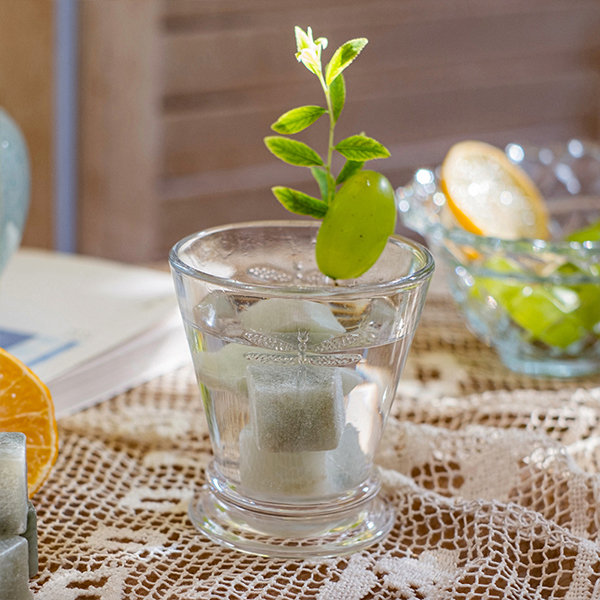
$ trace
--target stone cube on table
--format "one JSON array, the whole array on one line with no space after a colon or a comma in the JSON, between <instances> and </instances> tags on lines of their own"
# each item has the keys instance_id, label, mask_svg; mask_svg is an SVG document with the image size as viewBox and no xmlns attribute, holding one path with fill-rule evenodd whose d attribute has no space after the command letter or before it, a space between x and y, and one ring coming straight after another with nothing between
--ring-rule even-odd
<instances>
[{"instance_id":1,"label":"stone cube on table","mask_svg":"<svg viewBox=\"0 0 600 600\"><path fill-rule=\"evenodd\" d=\"M18 536L0 537L0 598L4 600L30 600L32 595L29 589L29 575L28 546L27 541L24 537Z\"/></svg>"},{"instance_id":2,"label":"stone cube on table","mask_svg":"<svg viewBox=\"0 0 600 600\"><path fill-rule=\"evenodd\" d=\"M27 485L26 439L24 433L2 432L0 436L0 536L8 536L19 535L25 532L27 527L28 502Z\"/></svg>"},{"instance_id":3,"label":"stone cube on table","mask_svg":"<svg viewBox=\"0 0 600 600\"><path fill-rule=\"evenodd\" d=\"M28 505L27 526L26 530L21 537L25 538L28 544L29 577L34 577L38 572L38 548L37 525L37 517L35 509L32 503L30 501Z\"/></svg>"},{"instance_id":4,"label":"stone cube on table","mask_svg":"<svg viewBox=\"0 0 600 600\"><path fill-rule=\"evenodd\" d=\"M28 585L29 577L37 574L37 531L35 510L28 500L27 483L26 438L24 434L16 432L0 432L0 599L23 600L32 598Z\"/></svg>"}]
</instances>

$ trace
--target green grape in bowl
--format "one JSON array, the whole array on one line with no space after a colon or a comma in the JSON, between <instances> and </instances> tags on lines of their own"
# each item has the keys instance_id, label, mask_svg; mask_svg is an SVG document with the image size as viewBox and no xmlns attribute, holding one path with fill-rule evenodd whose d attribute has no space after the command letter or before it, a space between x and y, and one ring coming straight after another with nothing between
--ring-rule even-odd
<instances>
[{"instance_id":1,"label":"green grape in bowl","mask_svg":"<svg viewBox=\"0 0 600 600\"><path fill-rule=\"evenodd\" d=\"M505 258L489 259L482 268L490 272L489 276L475 276L471 295L481 300L494 302L507 313L514 323L520 327L531 342L544 344L564 350L579 342L587 335L593 332L593 328L600 317L600 288L593 284L570 285L537 280L518 265ZM556 270L562 280L572 274L576 277L577 269L572 265L566 264Z\"/></svg>"}]
</instances>

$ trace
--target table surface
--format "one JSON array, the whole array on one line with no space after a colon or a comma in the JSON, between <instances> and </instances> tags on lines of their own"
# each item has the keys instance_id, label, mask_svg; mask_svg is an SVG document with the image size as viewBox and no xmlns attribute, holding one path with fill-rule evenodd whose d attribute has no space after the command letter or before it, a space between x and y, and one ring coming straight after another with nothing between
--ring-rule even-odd
<instances>
[{"instance_id":1,"label":"table surface","mask_svg":"<svg viewBox=\"0 0 600 600\"><path fill-rule=\"evenodd\" d=\"M210 598L259 599L466 598L597 598L600 594L600 547L598 543L600 480L597 475L600 456L600 376L576 380L534 379L509 372L492 351L474 338L466 329L448 297L436 290L429 295L387 426L378 462L382 469L384 492L398 514L392 532L383 542L350 556L314 562L266 559L237 553L217 546L196 532L187 518L187 505L195 487L202 484L211 448L192 368L183 368L59 422L60 454L50 479L34 499L38 514L40 573L31 583L35 598L47 600L201 599Z\"/></svg>"}]
</instances>

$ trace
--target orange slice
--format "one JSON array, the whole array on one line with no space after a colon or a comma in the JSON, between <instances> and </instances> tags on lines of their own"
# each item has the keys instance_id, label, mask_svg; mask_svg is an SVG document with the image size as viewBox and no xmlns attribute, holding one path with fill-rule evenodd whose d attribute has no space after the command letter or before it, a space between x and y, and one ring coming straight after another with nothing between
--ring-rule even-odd
<instances>
[{"instance_id":1,"label":"orange slice","mask_svg":"<svg viewBox=\"0 0 600 600\"><path fill-rule=\"evenodd\" d=\"M545 239L549 238L547 210L543 199L535 184L522 169L510 161L500 149L485 143L476 141L465 141L456 144L450 149L441 167L441 186L447 198L448 206L462 227L475 234L508 239L532 238Z\"/></svg>"},{"instance_id":2,"label":"orange slice","mask_svg":"<svg viewBox=\"0 0 600 600\"><path fill-rule=\"evenodd\" d=\"M47 478L58 455L58 434L54 411L54 407L49 390L39 378L17 358L0 348L0 431L23 432L27 439L27 453L28 491L30 499Z\"/></svg>"}]
</instances>

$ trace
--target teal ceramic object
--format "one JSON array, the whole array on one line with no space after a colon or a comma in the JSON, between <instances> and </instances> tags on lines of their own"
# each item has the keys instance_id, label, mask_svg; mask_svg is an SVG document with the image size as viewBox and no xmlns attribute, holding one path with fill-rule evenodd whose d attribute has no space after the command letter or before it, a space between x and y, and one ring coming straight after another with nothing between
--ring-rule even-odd
<instances>
[{"instance_id":1,"label":"teal ceramic object","mask_svg":"<svg viewBox=\"0 0 600 600\"><path fill-rule=\"evenodd\" d=\"M6 112L0 108L0 273L2 272L10 257L18 247L20 243L29 205L30 187L30 169L27 148L23 135L16 124Z\"/></svg>"}]
</instances>

